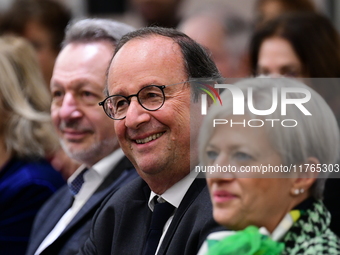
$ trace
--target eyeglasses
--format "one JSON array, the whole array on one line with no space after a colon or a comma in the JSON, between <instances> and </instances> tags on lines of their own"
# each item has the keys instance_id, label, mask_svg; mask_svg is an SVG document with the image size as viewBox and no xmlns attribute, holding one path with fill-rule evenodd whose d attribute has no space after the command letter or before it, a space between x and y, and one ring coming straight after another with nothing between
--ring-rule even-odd
<instances>
[{"instance_id":1,"label":"eyeglasses","mask_svg":"<svg viewBox=\"0 0 340 255\"><path fill-rule=\"evenodd\" d=\"M103 101L98 104L102 106L104 111L109 118L116 120L121 120L125 118L129 106L131 102L132 97L136 96L139 103L143 108L149 111L155 111L161 108L165 102L165 98L164 89L169 86L185 83L187 81L183 82L165 86L166 85L149 85L144 87L135 94L127 96L119 95L112 95L108 97Z\"/></svg>"}]
</instances>

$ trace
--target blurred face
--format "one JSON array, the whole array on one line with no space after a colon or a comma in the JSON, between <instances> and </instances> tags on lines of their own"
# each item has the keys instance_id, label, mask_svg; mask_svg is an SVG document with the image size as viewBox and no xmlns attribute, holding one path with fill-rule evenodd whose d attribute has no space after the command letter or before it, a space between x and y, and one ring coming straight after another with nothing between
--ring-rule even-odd
<instances>
[{"instance_id":1,"label":"blurred face","mask_svg":"<svg viewBox=\"0 0 340 255\"><path fill-rule=\"evenodd\" d=\"M226 42L226 35L224 30L222 26L215 20L208 16L198 16L187 20L183 25L182 23L181 31L209 50L212 58L219 70L224 77L234 77L235 73L232 67L229 62L230 58L227 51Z\"/></svg>"},{"instance_id":2,"label":"blurred face","mask_svg":"<svg viewBox=\"0 0 340 255\"><path fill-rule=\"evenodd\" d=\"M46 84L50 84L50 82L52 75L54 65L56 58L58 54L53 47L52 41L52 37L51 32L46 29L46 28L36 21L32 20L26 24L25 30L23 36L31 42L35 49L37 53L39 64L43 74Z\"/></svg>"},{"instance_id":3,"label":"blurred face","mask_svg":"<svg viewBox=\"0 0 340 255\"><path fill-rule=\"evenodd\" d=\"M107 42L97 42L93 43L72 43L66 46L61 52L57 59L51 83L51 91L53 99L51 109L53 121L59 135L61 143L64 149L70 157L88 165L92 165L109 154L118 147L112 121L107 117L98 103L104 99L103 91L105 82L105 76L108 65L113 52L113 48L111 44Z\"/></svg>"},{"instance_id":4,"label":"blurred face","mask_svg":"<svg viewBox=\"0 0 340 255\"><path fill-rule=\"evenodd\" d=\"M163 187L171 185L189 173L190 162L190 89L186 83L167 87L163 90L166 98L164 105L158 110L152 111L145 110L138 102L136 97L132 97L125 120L114 120L115 130L121 146L125 153L135 166L140 175L147 181L166 178L166 184L162 183ZM144 39L134 39L125 44L115 56L109 70L108 79L109 95L122 95L126 96L135 94L144 87L151 84L158 85L168 85L186 81L187 77L184 71L182 56L178 45L168 38L160 36L154 36Z\"/></svg>"},{"instance_id":5,"label":"blurred face","mask_svg":"<svg viewBox=\"0 0 340 255\"><path fill-rule=\"evenodd\" d=\"M260 76L261 74L276 77L284 76L291 77L304 77L302 64L291 45L288 41L282 38L278 37L272 37L263 41L263 42L260 48L258 59L258 68L257 72Z\"/></svg>"},{"instance_id":6,"label":"blurred face","mask_svg":"<svg viewBox=\"0 0 340 255\"><path fill-rule=\"evenodd\" d=\"M181 0L133 0L132 2L134 6L135 6L137 10L143 17L146 21L152 23L152 22L161 21L165 18L170 18L176 15L176 11Z\"/></svg>"},{"instance_id":7,"label":"blurred face","mask_svg":"<svg viewBox=\"0 0 340 255\"><path fill-rule=\"evenodd\" d=\"M217 176L211 174L212 178L207 178L207 181L213 205L213 211L214 219L220 224L232 229L237 230L243 229L251 224L260 227L264 226L270 231L274 230L276 226L285 214L292 208L290 191L292 186L292 178L255 178L262 175L258 173L250 173L237 179L237 174L225 174ZM266 133L263 128L240 127L236 125L232 127L225 125L220 125L215 131L209 142L205 152L208 157L209 165L229 166L228 165L236 166L238 170L242 166L254 166L267 165L276 166L282 163L280 157L274 150L268 140ZM243 121L243 118L233 118L233 121Z\"/></svg>"},{"instance_id":8,"label":"blurred face","mask_svg":"<svg viewBox=\"0 0 340 255\"><path fill-rule=\"evenodd\" d=\"M285 10L284 6L279 2L281 1L266 1L265 4L261 5L259 12L260 12L261 17L261 25L269 20L273 19L283 13Z\"/></svg>"}]
</instances>

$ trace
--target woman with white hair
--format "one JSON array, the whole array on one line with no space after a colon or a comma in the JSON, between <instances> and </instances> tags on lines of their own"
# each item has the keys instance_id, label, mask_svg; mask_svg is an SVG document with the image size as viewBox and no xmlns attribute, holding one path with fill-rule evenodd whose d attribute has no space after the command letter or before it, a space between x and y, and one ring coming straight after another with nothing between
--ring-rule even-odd
<instances>
[{"instance_id":1,"label":"woman with white hair","mask_svg":"<svg viewBox=\"0 0 340 255\"><path fill-rule=\"evenodd\" d=\"M340 254L340 239L329 229L330 215L322 202L322 196L325 179L330 171L339 171L339 166L335 163L339 154L339 133L336 120L331 110L323 99L316 92L297 81L285 78L277 79L258 78L245 80L235 84L243 93L243 102L245 106L244 115L233 115L233 99L230 90L226 89L221 96L223 105L213 105L205 118L200 135L200 158L203 165L210 169L225 169L218 172L207 171L206 176L213 206L214 219L220 224L233 231L211 234L199 254L290 254ZM278 101L273 100L277 94Z\"/></svg>"}]
</instances>

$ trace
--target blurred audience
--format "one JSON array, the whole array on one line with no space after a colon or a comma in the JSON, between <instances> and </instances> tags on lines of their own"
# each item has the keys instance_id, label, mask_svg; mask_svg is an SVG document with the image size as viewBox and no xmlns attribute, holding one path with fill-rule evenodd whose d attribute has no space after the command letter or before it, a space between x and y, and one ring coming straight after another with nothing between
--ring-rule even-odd
<instances>
[{"instance_id":1,"label":"blurred audience","mask_svg":"<svg viewBox=\"0 0 340 255\"><path fill-rule=\"evenodd\" d=\"M186 34L206 48L210 53L222 76L230 78L239 77L245 77L249 76L248 49L249 45L248 44L251 32L250 24L243 18L239 15L230 11L227 5L215 5L212 7L206 7L185 19L179 24L178 29Z\"/></svg>"},{"instance_id":2,"label":"blurred audience","mask_svg":"<svg viewBox=\"0 0 340 255\"><path fill-rule=\"evenodd\" d=\"M130 4L132 9L141 17L143 25L141 26L159 26L161 27L176 28L180 20L179 13L180 4L184 0L130 0Z\"/></svg>"},{"instance_id":3,"label":"blurred audience","mask_svg":"<svg viewBox=\"0 0 340 255\"><path fill-rule=\"evenodd\" d=\"M318 78L327 77L340 77L340 41L338 32L328 19L322 15L314 13L294 13L290 14L282 15L267 23L252 36L250 48L250 64L253 74L257 75L261 74L275 76L308 77Z\"/></svg>"},{"instance_id":4,"label":"blurred audience","mask_svg":"<svg viewBox=\"0 0 340 255\"><path fill-rule=\"evenodd\" d=\"M56 0L14 0L9 10L0 17L0 34L6 34L10 33L22 36L28 39L35 48L46 85L49 86L55 60L61 48L61 43L64 37L64 31L71 18L71 12L66 7Z\"/></svg>"},{"instance_id":5,"label":"blurred audience","mask_svg":"<svg viewBox=\"0 0 340 255\"><path fill-rule=\"evenodd\" d=\"M56 0L14 0L10 7L0 18L0 34L12 34L24 37L33 45L38 58L38 62L42 72L45 82L40 84L49 87L55 60L61 48L61 43L64 37L64 31L71 18L71 12ZM55 169L61 172L64 178L67 179L80 164L72 160L60 149L53 154L49 160Z\"/></svg>"},{"instance_id":6,"label":"blurred audience","mask_svg":"<svg viewBox=\"0 0 340 255\"><path fill-rule=\"evenodd\" d=\"M50 95L44 84L33 47L25 40L19 37L3 36L0 41L0 162L0 254L24 254L28 243L29 235L35 216L41 206L57 189L63 185L64 181L58 172L56 172L46 158L54 153L58 147L58 140L53 128L49 113L50 105Z\"/></svg>"},{"instance_id":7,"label":"blurred audience","mask_svg":"<svg viewBox=\"0 0 340 255\"><path fill-rule=\"evenodd\" d=\"M338 168L335 164L339 156L340 141L337 123L333 113L322 97L309 87L311 99L303 105L313 116L306 116L296 105L288 105L286 115L282 116L280 106L272 113L265 116L255 114L246 108L244 115L233 115L233 96L227 89L221 96L223 106L216 104L211 107L201 129L200 138L200 158L203 166L232 166L236 170L232 172L207 172L206 176L212 202L214 219L220 224L236 232L223 232L211 234L199 254L241 254L245 255L258 254L282 254L287 255L308 254L312 255L323 254L340 254L340 239L329 229L330 215L322 202L322 197L325 180L331 167ZM299 91L286 93L286 99L295 99L304 98L306 94L299 92L303 89L307 90L307 86L299 82L286 78L274 79L257 78L244 80L235 84L244 94L243 103L251 101L255 109L269 109L273 100L272 91L274 87L278 90L294 88ZM293 119L299 124L288 128L279 123L285 119ZM264 123L261 127L252 127L241 122L247 123L256 118L256 126L260 120ZM227 124L213 126L213 119L229 119ZM279 169L292 166L297 171L272 171L269 167ZM246 168L258 167L259 172L239 173ZM316 171L317 164L324 166L323 171ZM277 119L274 125L264 119ZM266 165L268 173L261 173ZM252 87L252 95L246 92ZM233 125L232 121L238 123Z\"/></svg>"},{"instance_id":8,"label":"blurred audience","mask_svg":"<svg viewBox=\"0 0 340 255\"><path fill-rule=\"evenodd\" d=\"M256 28L260 27L268 21L277 17L284 13L297 12L316 12L316 6L312 0L257 0L255 4L255 8Z\"/></svg>"},{"instance_id":9,"label":"blurred audience","mask_svg":"<svg viewBox=\"0 0 340 255\"><path fill-rule=\"evenodd\" d=\"M138 28L149 26L155 26L171 28L176 28L179 23L181 19L181 14L180 12L182 4L185 0L125 0L126 11L119 13L113 13L109 16L115 19Z\"/></svg>"}]
</instances>

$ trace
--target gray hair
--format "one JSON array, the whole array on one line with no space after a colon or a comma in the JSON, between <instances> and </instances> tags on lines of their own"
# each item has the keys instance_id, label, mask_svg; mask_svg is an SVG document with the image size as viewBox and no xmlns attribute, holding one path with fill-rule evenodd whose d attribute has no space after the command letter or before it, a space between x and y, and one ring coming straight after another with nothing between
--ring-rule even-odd
<instances>
[{"instance_id":1,"label":"gray hair","mask_svg":"<svg viewBox=\"0 0 340 255\"><path fill-rule=\"evenodd\" d=\"M270 115L265 115L266 119L295 119L299 124L293 128L285 127L277 123L274 128L269 125L263 125L268 135L270 143L280 156L284 165L299 165L307 162L308 157L314 157L318 159L321 164L333 164L337 161L339 154L339 131L336 119L330 108L321 96L309 87L295 80L284 78L277 79L263 78L253 78L244 80L234 84L241 89L244 95L244 102L247 103L248 99L247 89L252 88L252 94L253 104L255 109L269 109L272 104L272 87L277 89L290 87L308 89L311 94L311 99L307 102L303 104L313 116L306 116L294 105L287 105L286 116L281 116L280 107ZM232 115L232 97L230 92L227 90L220 95L223 102L223 107L216 105L212 106L203 124L200 135L200 155L202 163L206 162L205 149L213 133L212 123L213 119L221 118L225 118ZM322 196L325 180L329 171L320 173L318 178L311 188L311 195L320 200ZM305 98L302 94L298 92L290 92L285 95L287 99ZM245 115L251 118L262 119L265 117L252 114L245 106Z\"/></svg>"},{"instance_id":2,"label":"gray hair","mask_svg":"<svg viewBox=\"0 0 340 255\"><path fill-rule=\"evenodd\" d=\"M122 36L134 30L133 27L123 23L107 19L84 19L76 21L71 22L67 27L65 37L61 47L65 47L68 43L80 42L84 43L105 40L112 42L113 46L115 46Z\"/></svg>"}]
</instances>

